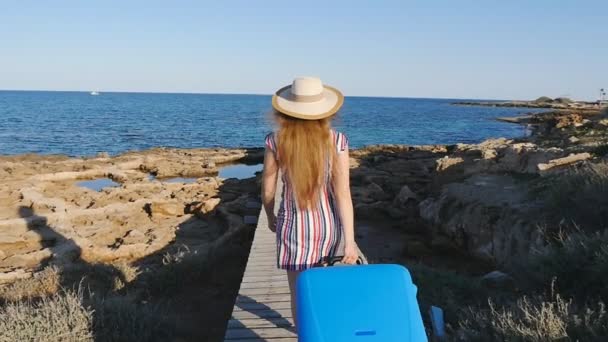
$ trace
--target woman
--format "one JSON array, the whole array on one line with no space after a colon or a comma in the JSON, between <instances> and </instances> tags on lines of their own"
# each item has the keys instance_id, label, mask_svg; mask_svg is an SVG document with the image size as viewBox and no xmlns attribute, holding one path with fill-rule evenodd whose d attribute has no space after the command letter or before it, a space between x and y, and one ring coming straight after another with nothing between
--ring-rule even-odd
<instances>
[{"instance_id":1,"label":"woman","mask_svg":"<svg viewBox=\"0 0 608 342\"><path fill-rule=\"evenodd\" d=\"M356 262L358 255L354 237L353 208L349 185L349 164L348 141L345 135L331 129L330 121L343 104L343 96L337 89L323 85L318 78L303 77L294 79L292 84L278 90L271 99L279 129L266 137L266 148L263 173L262 200L271 230L277 234L277 267L287 270L291 299L292 316L296 322L295 285L299 273L309 268L321 265L334 255L342 238L344 247L342 263L352 264ZM274 201L279 173L283 183L281 204L275 217Z\"/></svg>"}]
</instances>

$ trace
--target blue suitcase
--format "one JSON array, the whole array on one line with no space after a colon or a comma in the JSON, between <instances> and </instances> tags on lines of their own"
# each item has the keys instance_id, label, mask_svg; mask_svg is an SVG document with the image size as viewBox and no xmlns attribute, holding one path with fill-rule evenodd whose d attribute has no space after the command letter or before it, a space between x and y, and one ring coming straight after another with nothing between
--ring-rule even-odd
<instances>
[{"instance_id":1,"label":"blue suitcase","mask_svg":"<svg viewBox=\"0 0 608 342\"><path fill-rule=\"evenodd\" d=\"M407 269L399 265L377 265L346 266L308 269L299 276L297 284L298 341L303 342L351 342L355 341L368 342L391 342L428 341L425 331L416 297L417 288L412 282L411 277Z\"/></svg>"}]
</instances>

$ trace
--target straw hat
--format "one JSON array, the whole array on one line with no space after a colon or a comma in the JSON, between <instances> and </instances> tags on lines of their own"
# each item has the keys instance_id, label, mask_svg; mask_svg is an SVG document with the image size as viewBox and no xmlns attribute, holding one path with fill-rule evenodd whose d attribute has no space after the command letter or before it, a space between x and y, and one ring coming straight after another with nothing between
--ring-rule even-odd
<instances>
[{"instance_id":1,"label":"straw hat","mask_svg":"<svg viewBox=\"0 0 608 342\"><path fill-rule=\"evenodd\" d=\"M344 97L340 91L332 87L323 84L319 78L311 77L297 77L291 84L280 89L276 92L272 99L272 104L274 109L283 114L293 117L306 120L317 120L332 116L339 110L343 103Z\"/></svg>"}]
</instances>

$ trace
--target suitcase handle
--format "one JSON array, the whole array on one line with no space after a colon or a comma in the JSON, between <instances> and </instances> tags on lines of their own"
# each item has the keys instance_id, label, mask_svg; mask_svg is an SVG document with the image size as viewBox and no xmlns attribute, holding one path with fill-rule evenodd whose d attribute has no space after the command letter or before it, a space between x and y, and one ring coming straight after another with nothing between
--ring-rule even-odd
<instances>
[{"instance_id":1,"label":"suitcase handle","mask_svg":"<svg viewBox=\"0 0 608 342\"><path fill-rule=\"evenodd\" d=\"M345 256L334 256L330 258L327 263L327 266L334 266L336 263L341 262L344 257ZM361 257L359 256L357 259L355 264L357 265L361 265L364 263Z\"/></svg>"}]
</instances>

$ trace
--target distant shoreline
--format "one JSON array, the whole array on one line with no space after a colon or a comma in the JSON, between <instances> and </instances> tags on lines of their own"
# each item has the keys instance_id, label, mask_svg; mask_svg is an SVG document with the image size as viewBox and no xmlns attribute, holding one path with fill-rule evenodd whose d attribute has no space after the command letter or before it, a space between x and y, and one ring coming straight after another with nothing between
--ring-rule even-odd
<instances>
[{"instance_id":1,"label":"distant shoreline","mask_svg":"<svg viewBox=\"0 0 608 342\"><path fill-rule=\"evenodd\" d=\"M554 100L549 99L548 101L537 100L531 101L463 101L453 102L452 105L469 106L500 107L534 108L541 109L563 109L570 110L574 109L581 110L591 110L595 111L600 109L599 102L581 101L573 101L566 99L562 100L558 99Z\"/></svg>"}]
</instances>

